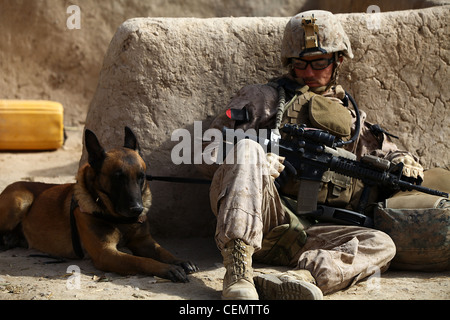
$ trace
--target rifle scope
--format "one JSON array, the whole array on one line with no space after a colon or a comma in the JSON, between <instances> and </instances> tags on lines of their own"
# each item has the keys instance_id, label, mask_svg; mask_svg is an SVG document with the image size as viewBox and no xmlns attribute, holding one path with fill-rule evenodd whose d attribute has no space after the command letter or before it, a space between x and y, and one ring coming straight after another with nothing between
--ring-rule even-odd
<instances>
[{"instance_id":1,"label":"rifle scope","mask_svg":"<svg viewBox=\"0 0 450 320\"><path fill-rule=\"evenodd\" d=\"M306 125L285 124L282 129L283 132L288 134L293 137L297 138L301 138L303 137L310 140L324 145L331 148L333 148L336 137L328 132L319 129L311 128L307 128Z\"/></svg>"}]
</instances>

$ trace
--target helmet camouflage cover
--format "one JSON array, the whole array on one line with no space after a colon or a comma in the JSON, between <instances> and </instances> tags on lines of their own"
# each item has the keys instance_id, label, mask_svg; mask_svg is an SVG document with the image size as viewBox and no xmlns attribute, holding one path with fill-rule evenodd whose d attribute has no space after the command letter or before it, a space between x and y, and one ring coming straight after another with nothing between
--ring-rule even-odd
<instances>
[{"instance_id":1,"label":"helmet camouflage cover","mask_svg":"<svg viewBox=\"0 0 450 320\"><path fill-rule=\"evenodd\" d=\"M346 56L351 59L353 56L349 39L338 19L331 12L319 10L313 10L300 13L291 18L286 26L282 43L281 56L283 66L288 66L290 58L298 58L304 56L341 52Z\"/></svg>"}]
</instances>

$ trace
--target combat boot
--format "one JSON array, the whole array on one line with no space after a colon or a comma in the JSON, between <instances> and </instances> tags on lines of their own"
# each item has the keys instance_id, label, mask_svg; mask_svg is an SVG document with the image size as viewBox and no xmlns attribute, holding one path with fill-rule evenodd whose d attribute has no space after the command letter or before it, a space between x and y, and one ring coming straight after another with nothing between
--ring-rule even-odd
<instances>
[{"instance_id":1,"label":"combat boot","mask_svg":"<svg viewBox=\"0 0 450 320\"><path fill-rule=\"evenodd\" d=\"M258 295L253 280L252 257L254 250L254 248L248 245L242 239L236 239L227 243L222 251L223 261L226 271L223 282L223 286L222 299L227 300L258 300Z\"/></svg>"},{"instance_id":2,"label":"combat boot","mask_svg":"<svg viewBox=\"0 0 450 320\"><path fill-rule=\"evenodd\" d=\"M287 272L276 274L262 274L255 277L254 280L257 290L261 299L272 300L323 300L323 294L319 288L315 284L315 280L309 271L305 270L291 270Z\"/></svg>"}]
</instances>

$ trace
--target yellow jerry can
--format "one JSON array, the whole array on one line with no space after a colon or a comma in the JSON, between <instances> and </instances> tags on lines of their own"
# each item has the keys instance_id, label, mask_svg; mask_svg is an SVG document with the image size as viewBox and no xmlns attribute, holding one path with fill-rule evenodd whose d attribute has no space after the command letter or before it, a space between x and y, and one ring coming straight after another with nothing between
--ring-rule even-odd
<instances>
[{"instance_id":1,"label":"yellow jerry can","mask_svg":"<svg viewBox=\"0 0 450 320\"><path fill-rule=\"evenodd\" d=\"M28 150L52 150L60 148L63 144L64 140L63 109L63 105L57 102L40 100L0 100L0 150L9 150L13 151Z\"/></svg>"}]
</instances>

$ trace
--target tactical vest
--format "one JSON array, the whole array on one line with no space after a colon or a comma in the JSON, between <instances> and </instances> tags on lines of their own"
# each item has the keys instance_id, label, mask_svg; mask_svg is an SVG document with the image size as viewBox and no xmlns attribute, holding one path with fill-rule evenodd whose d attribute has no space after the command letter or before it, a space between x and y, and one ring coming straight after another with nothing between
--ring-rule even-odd
<instances>
[{"instance_id":1,"label":"tactical vest","mask_svg":"<svg viewBox=\"0 0 450 320\"><path fill-rule=\"evenodd\" d=\"M280 109L277 129L287 123L294 124L305 124L311 127L325 130L342 139L350 138L351 134L352 118L348 110L337 97L343 99L345 92L341 86L332 89L332 97L323 96L304 89L296 90L296 94L284 105L283 96L278 107ZM254 254L255 261L268 264L277 265L295 266L297 262L293 259L306 242L307 236L305 229L315 222L303 217L296 216L297 200L299 185L299 181L292 181L283 188L282 193L292 197L280 196L289 219L289 223L275 227L264 237L261 250ZM323 176L318 198L319 203L342 207L349 203L353 192L353 179L328 170ZM341 148L334 150L330 148L329 152L333 152L335 156L341 156L356 159L355 155Z\"/></svg>"},{"instance_id":2,"label":"tactical vest","mask_svg":"<svg viewBox=\"0 0 450 320\"><path fill-rule=\"evenodd\" d=\"M281 126L287 123L294 124L306 124L307 126L325 130L339 138L347 139L351 137L352 118L350 113L347 108L343 105L341 100L336 97L338 91L340 96L346 92L339 85L331 90L333 90L331 94L323 95L319 95L308 90L304 93L300 92L289 102L283 115Z\"/></svg>"},{"instance_id":3,"label":"tactical vest","mask_svg":"<svg viewBox=\"0 0 450 320\"><path fill-rule=\"evenodd\" d=\"M310 91L300 92L289 102L285 109L281 123L282 126L287 123L292 124L306 124L307 126L325 130L339 138L346 140L350 138L351 134L352 118L349 111L336 96L342 96L345 92L341 86L333 87L331 94L325 95L319 95ZM318 198L319 203L333 206L344 207L349 203L353 192L353 179L349 177L328 170L323 176ZM296 181L285 187L282 191L286 194L296 198L300 182ZM355 155L341 148L335 150L329 149L334 155L351 159L356 160Z\"/></svg>"}]
</instances>

